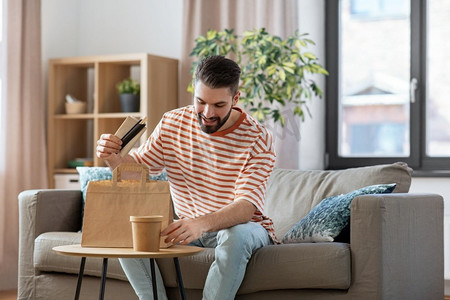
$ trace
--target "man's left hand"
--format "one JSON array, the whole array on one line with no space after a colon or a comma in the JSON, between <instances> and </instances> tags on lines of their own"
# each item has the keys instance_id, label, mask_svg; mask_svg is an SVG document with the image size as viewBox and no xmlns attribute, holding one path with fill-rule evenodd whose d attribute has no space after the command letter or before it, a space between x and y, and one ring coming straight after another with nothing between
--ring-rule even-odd
<instances>
[{"instance_id":1,"label":"man's left hand","mask_svg":"<svg viewBox=\"0 0 450 300\"><path fill-rule=\"evenodd\" d=\"M193 241L198 239L205 232L203 223L200 217L196 219L182 219L174 222L170 224L161 232L161 236L166 236L165 243L179 244L186 245Z\"/></svg>"}]
</instances>

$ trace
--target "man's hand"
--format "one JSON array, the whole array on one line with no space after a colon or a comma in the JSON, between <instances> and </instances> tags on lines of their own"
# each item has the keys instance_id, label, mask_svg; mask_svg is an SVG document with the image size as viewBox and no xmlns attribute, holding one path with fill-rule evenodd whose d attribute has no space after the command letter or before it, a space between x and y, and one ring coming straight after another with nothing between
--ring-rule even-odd
<instances>
[{"instance_id":1,"label":"man's hand","mask_svg":"<svg viewBox=\"0 0 450 300\"><path fill-rule=\"evenodd\" d=\"M250 221L256 209L256 208L253 204L246 200L238 200L212 213L192 219L182 219L172 223L161 232L161 236L166 236L165 242L175 244L187 244L201 237L202 234L206 232L216 231L234 226L238 224L245 223Z\"/></svg>"},{"instance_id":2,"label":"man's hand","mask_svg":"<svg viewBox=\"0 0 450 300\"><path fill-rule=\"evenodd\" d=\"M97 142L97 155L98 157L106 160L114 154L118 154L120 151L122 142L121 139L116 136L112 134L102 134Z\"/></svg>"},{"instance_id":3,"label":"man's hand","mask_svg":"<svg viewBox=\"0 0 450 300\"><path fill-rule=\"evenodd\" d=\"M186 245L193 241L198 239L206 231L201 217L194 219L183 219L176 221L172 223L161 232L161 236L166 236L165 243L179 244Z\"/></svg>"},{"instance_id":4,"label":"man's hand","mask_svg":"<svg viewBox=\"0 0 450 300\"><path fill-rule=\"evenodd\" d=\"M116 136L112 134L102 134L100 138L97 142L97 157L102 158L113 171L120 163L129 162L134 162L134 160L128 155L122 158L119 154L121 147L122 143L121 139Z\"/></svg>"}]
</instances>

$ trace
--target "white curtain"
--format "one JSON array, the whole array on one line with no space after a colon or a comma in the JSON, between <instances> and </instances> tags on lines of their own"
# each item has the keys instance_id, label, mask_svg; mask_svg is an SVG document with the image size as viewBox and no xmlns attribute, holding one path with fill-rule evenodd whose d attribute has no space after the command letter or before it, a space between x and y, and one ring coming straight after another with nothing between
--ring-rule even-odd
<instances>
[{"instance_id":1,"label":"white curtain","mask_svg":"<svg viewBox=\"0 0 450 300\"><path fill-rule=\"evenodd\" d=\"M236 34L240 35L245 31L264 27L270 33L284 38L295 33L298 26L298 0L267 0L263 1L257 0L218 0L214 1L206 0L184 0L182 57L181 62L180 99L179 105L184 106L192 103L192 95L188 93L186 89L192 77L190 71L193 59L189 55L194 46L194 40L200 35L205 35L208 29L222 30L227 29L234 29ZM300 122L288 117L287 126L283 128L270 123L266 126L271 130L274 136L277 155L276 166L284 168L299 169L299 147L300 137L299 130Z\"/></svg>"},{"instance_id":2,"label":"white curtain","mask_svg":"<svg viewBox=\"0 0 450 300\"><path fill-rule=\"evenodd\" d=\"M17 197L20 192L26 189L47 188L45 149L45 102L42 96L41 67L41 0L30 1L24 0L5 0L7 13L5 42L6 50L6 64L2 64L2 70L6 65L6 71L3 84L4 94L2 100L0 155L0 290L13 289L17 287L18 239L18 212Z\"/></svg>"}]
</instances>

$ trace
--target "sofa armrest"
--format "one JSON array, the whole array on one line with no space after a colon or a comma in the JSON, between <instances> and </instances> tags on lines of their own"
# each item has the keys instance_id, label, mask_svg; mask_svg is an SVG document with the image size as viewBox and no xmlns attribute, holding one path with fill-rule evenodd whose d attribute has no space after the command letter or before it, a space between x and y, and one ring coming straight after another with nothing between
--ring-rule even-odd
<instances>
[{"instance_id":1,"label":"sofa armrest","mask_svg":"<svg viewBox=\"0 0 450 300\"><path fill-rule=\"evenodd\" d=\"M34 284L34 276L35 275L33 256L34 252L34 242L36 237L45 232L58 231L70 231L75 232L81 229L81 224L82 195L80 190L49 190L29 190L21 192L18 197L19 205L19 283L18 295L20 299L32 299L34 295L30 295L35 289L30 287Z\"/></svg>"},{"instance_id":2,"label":"sofa armrest","mask_svg":"<svg viewBox=\"0 0 450 300\"><path fill-rule=\"evenodd\" d=\"M352 287L348 292L357 295L363 293L369 299L435 299L442 298L444 293L443 204L443 197L433 194L406 194L397 194L366 195L355 198L351 205L351 231L352 275Z\"/></svg>"},{"instance_id":3,"label":"sofa armrest","mask_svg":"<svg viewBox=\"0 0 450 300\"><path fill-rule=\"evenodd\" d=\"M48 190L28 190L19 194L19 217L20 225L24 225L28 232L33 233L33 240L42 233L54 231L77 231L81 229L81 221L82 195L80 190L66 190L50 189Z\"/></svg>"}]
</instances>

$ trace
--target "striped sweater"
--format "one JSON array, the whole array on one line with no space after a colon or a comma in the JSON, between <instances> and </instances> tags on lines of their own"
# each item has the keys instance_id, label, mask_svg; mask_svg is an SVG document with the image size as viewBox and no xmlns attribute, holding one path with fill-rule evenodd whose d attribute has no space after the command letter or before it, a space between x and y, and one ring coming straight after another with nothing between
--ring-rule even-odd
<instances>
[{"instance_id":1,"label":"striped sweater","mask_svg":"<svg viewBox=\"0 0 450 300\"><path fill-rule=\"evenodd\" d=\"M210 134L204 133L201 129L193 106L189 105L166 113L147 141L131 154L137 162L145 165L149 168L152 175L157 175L165 168L167 173L172 197L176 213L181 218L194 218L214 212L238 199L244 199L254 204L257 209L251 221L259 223L267 230L271 238L276 241L272 220L263 215L266 184L274 166L275 156L271 134L260 124L250 116L243 112L237 122L228 129Z\"/></svg>"}]
</instances>

